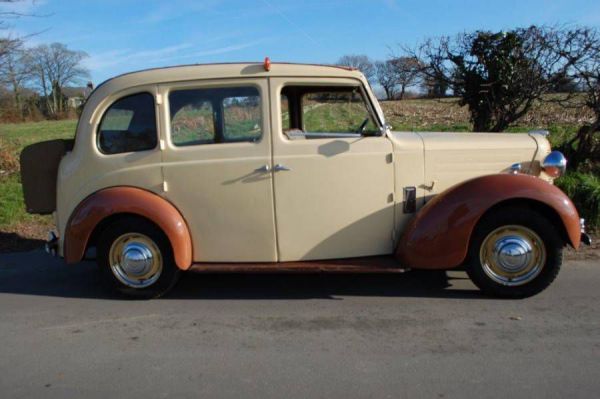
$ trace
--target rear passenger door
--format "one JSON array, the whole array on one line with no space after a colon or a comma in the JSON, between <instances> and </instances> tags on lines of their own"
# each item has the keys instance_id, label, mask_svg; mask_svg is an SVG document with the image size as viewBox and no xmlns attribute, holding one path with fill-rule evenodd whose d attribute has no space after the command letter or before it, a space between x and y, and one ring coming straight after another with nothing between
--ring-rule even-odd
<instances>
[{"instance_id":1,"label":"rear passenger door","mask_svg":"<svg viewBox=\"0 0 600 399\"><path fill-rule=\"evenodd\" d=\"M224 81L202 81L159 86L159 90L165 103L162 114L162 120L164 136L163 171L167 198L181 211L192 234L194 262L269 262L277 260L273 196L270 170L271 156L271 142L268 109L268 95L266 79L240 79Z\"/></svg>"}]
</instances>

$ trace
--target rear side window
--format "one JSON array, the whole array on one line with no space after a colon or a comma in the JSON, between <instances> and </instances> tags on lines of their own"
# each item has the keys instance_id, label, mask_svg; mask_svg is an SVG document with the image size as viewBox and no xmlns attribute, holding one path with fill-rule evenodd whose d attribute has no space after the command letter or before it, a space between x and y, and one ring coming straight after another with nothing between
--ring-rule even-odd
<instances>
[{"instance_id":1,"label":"rear side window","mask_svg":"<svg viewBox=\"0 0 600 399\"><path fill-rule=\"evenodd\" d=\"M105 154L114 154L149 150L155 148L158 142L157 133L154 97L149 93L139 93L119 99L113 103L105 113L102 118L98 134L98 147L101 152Z\"/></svg>"},{"instance_id":2,"label":"rear side window","mask_svg":"<svg viewBox=\"0 0 600 399\"><path fill-rule=\"evenodd\" d=\"M254 142L260 140L262 133L262 124L260 95L256 87L238 87L174 90L169 95L171 126L171 139L174 145L183 146L218 143L243 142Z\"/></svg>"}]
</instances>

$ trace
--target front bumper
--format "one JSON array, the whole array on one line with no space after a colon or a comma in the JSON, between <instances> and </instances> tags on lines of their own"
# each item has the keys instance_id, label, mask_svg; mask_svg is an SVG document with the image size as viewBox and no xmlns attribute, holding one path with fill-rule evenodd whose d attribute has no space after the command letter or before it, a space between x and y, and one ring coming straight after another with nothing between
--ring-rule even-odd
<instances>
[{"instance_id":1,"label":"front bumper","mask_svg":"<svg viewBox=\"0 0 600 399\"><path fill-rule=\"evenodd\" d=\"M581 238L581 242L586 245L589 246L592 244L592 240L589 234L586 233L585 228L585 219L581 218L580 221Z\"/></svg>"},{"instance_id":2,"label":"front bumper","mask_svg":"<svg viewBox=\"0 0 600 399\"><path fill-rule=\"evenodd\" d=\"M592 242L591 236L586 233L581 233L581 242L586 245L589 246L591 246Z\"/></svg>"}]
</instances>

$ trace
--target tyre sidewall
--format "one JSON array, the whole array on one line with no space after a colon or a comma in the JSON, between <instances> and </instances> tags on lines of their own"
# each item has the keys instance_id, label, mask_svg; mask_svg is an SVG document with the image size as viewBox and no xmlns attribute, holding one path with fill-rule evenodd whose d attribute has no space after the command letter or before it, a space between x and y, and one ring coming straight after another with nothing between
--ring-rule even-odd
<instances>
[{"instance_id":1,"label":"tyre sidewall","mask_svg":"<svg viewBox=\"0 0 600 399\"><path fill-rule=\"evenodd\" d=\"M170 243L165 235L157 226L143 219L133 218L124 218L113 223L106 228L99 237L97 248L98 252L97 259L103 279L108 286L118 294L130 297L142 299L154 298L162 296L174 286L178 279L180 271L175 264L172 249ZM157 281L149 287L141 288L136 288L130 287L122 283L113 273L110 266L109 257L110 249L115 240L126 233L136 233L144 235L153 240L158 247L161 253L163 263L161 273Z\"/></svg>"},{"instance_id":2,"label":"tyre sidewall","mask_svg":"<svg viewBox=\"0 0 600 399\"><path fill-rule=\"evenodd\" d=\"M562 251L564 243L557 231L556 227L543 215L536 211L530 209L514 208L504 208L485 216L479 223L474 232L469 252L469 261L467 267L467 271L470 278L483 292L497 296L512 298L523 298L537 294L549 286L557 276L562 263ZM480 259L480 249L483 242L490 233L498 228L507 225L516 225L523 226L535 232L542 240L546 253L546 261L540 273L531 282L518 286L505 286L491 279L484 271Z\"/></svg>"}]
</instances>

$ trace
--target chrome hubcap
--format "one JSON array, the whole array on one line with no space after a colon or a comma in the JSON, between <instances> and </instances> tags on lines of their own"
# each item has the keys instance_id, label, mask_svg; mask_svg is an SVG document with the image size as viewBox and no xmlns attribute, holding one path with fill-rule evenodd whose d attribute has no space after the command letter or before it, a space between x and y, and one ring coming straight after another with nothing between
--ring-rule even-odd
<instances>
[{"instance_id":1,"label":"chrome hubcap","mask_svg":"<svg viewBox=\"0 0 600 399\"><path fill-rule=\"evenodd\" d=\"M111 246L109 256L110 266L114 276L121 282L129 287L138 288L145 288L150 286L156 282L160 276L163 264L161 254L159 249L152 239L144 235L136 233L127 233L117 238Z\"/></svg>"},{"instance_id":2,"label":"chrome hubcap","mask_svg":"<svg viewBox=\"0 0 600 399\"><path fill-rule=\"evenodd\" d=\"M501 284L509 286L516 286L525 284L536 278L543 268L546 260L546 252L541 238L533 231L523 226L511 225L501 227L491 232L483 241L480 251L480 259L484 272L493 280Z\"/></svg>"}]
</instances>

